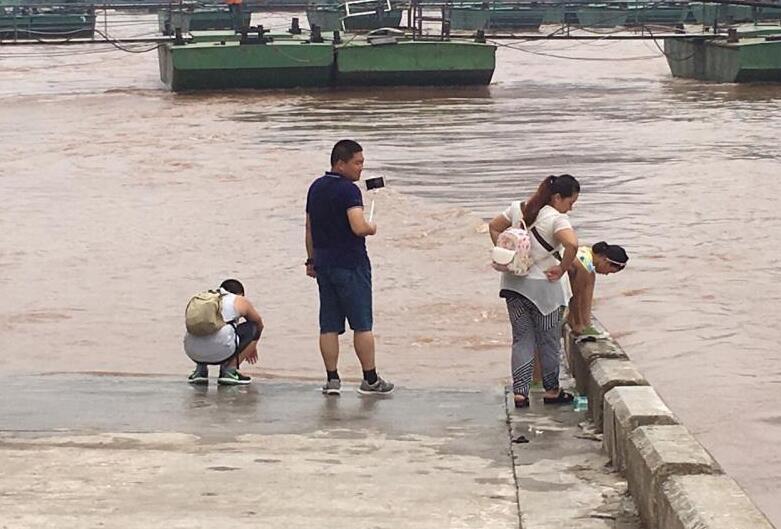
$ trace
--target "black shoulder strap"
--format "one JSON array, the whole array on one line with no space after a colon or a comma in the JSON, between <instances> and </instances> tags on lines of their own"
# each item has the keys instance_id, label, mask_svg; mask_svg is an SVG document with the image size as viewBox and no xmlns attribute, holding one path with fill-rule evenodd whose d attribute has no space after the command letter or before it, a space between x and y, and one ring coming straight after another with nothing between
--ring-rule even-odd
<instances>
[{"instance_id":1,"label":"black shoulder strap","mask_svg":"<svg viewBox=\"0 0 781 529\"><path fill-rule=\"evenodd\" d=\"M554 248L543 238L535 226L530 229L532 233L540 244L546 251L551 252L554 258L561 262L562 258L559 252L554 250Z\"/></svg>"},{"instance_id":2,"label":"black shoulder strap","mask_svg":"<svg viewBox=\"0 0 781 529\"><path fill-rule=\"evenodd\" d=\"M552 254L554 258L561 262L562 258L559 252L554 250L554 248L542 237L537 228L533 226L530 230L537 240L545 250ZM521 203L521 214L523 217L523 210L525 205L525 201Z\"/></svg>"}]
</instances>

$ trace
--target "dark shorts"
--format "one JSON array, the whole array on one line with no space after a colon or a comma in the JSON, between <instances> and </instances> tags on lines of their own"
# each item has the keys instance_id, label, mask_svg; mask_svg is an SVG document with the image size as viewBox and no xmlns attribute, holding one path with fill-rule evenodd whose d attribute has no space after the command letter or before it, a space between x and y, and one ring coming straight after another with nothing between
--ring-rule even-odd
<instances>
[{"instance_id":1,"label":"dark shorts","mask_svg":"<svg viewBox=\"0 0 781 529\"><path fill-rule=\"evenodd\" d=\"M356 332L371 331L373 326L372 305L372 287L371 268L367 264L354 269L340 268L329 268L317 269L317 281L319 289L320 304L319 321L321 334L331 333L335 332L341 334L345 332L345 319L347 319L351 329Z\"/></svg>"},{"instance_id":2,"label":"dark shorts","mask_svg":"<svg viewBox=\"0 0 781 529\"><path fill-rule=\"evenodd\" d=\"M237 354L243 351L251 342L259 340L261 333L256 323L244 321L236 326L236 337L237 343L236 352Z\"/></svg>"}]
</instances>

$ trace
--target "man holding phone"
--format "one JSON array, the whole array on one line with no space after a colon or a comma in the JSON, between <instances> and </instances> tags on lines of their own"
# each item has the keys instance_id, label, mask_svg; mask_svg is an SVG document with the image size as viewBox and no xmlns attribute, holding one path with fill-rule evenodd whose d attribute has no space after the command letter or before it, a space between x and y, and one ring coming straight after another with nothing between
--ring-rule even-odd
<instances>
[{"instance_id":1,"label":"man holding phone","mask_svg":"<svg viewBox=\"0 0 781 529\"><path fill-rule=\"evenodd\" d=\"M362 146L351 140L341 140L333 146L330 162L332 169L313 182L308 191L306 209L306 274L317 279L320 302L319 322L320 328L319 346L327 374L327 380L323 388L323 394L338 395L341 391L341 384L337 368L339 352L339 335L345 333L345 318L354 332L354 348L363 369L363 379L357 393L368 395L390 394L395 386L377 375L375 363L375 346L373 330L371 264L366 250L365 237L376 234L376 224L365 219L361 192L355 183L360 180L364 162Z\"/></svg>"}]
</instances>

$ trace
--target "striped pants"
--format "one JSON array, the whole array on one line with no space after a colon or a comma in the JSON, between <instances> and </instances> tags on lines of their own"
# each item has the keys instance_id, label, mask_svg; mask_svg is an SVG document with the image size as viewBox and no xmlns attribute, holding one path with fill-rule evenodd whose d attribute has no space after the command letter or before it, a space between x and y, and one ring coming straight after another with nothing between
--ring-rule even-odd
<instances>
[{"instance_id":1,"label":"striped pants","mask_svg":"<svg viewBox=\"0 0 781 529\"><path fill-rule=\"evenodd\" d=\"M557 310L547 315L543 315L532 301L518 294L505 297L512 330L512 353L511 358L513 385L513 393L528 397L532 377L535 348L539 353L542 365L543 385L546 390L552 390L559 387L561 310Z\"/></svg>"}]
</instances>

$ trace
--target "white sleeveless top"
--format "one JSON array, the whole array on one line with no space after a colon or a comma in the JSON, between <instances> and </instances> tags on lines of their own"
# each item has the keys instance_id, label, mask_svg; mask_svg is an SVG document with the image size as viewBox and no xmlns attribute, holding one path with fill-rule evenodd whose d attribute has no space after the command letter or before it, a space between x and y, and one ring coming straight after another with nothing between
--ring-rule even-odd
<instances>
[{"instance_id":1,"label":"white sleeveless top","mask_svg":"<svg viewBox=\"0 0 781 529\"><path fill-rule=\"evenodd\" d=\"M184 339L184 346L185 352L194 362L209 363L221 363L234 355L237 348L235 328L231 325L224 325L218 332L205 336L196 336L186 333ZM235 306L237 296L224 290L220 290L225 294L221 303L221 314L224 321L229 322L236 320L240 317Z\"/></svg>"}]
</instances>

